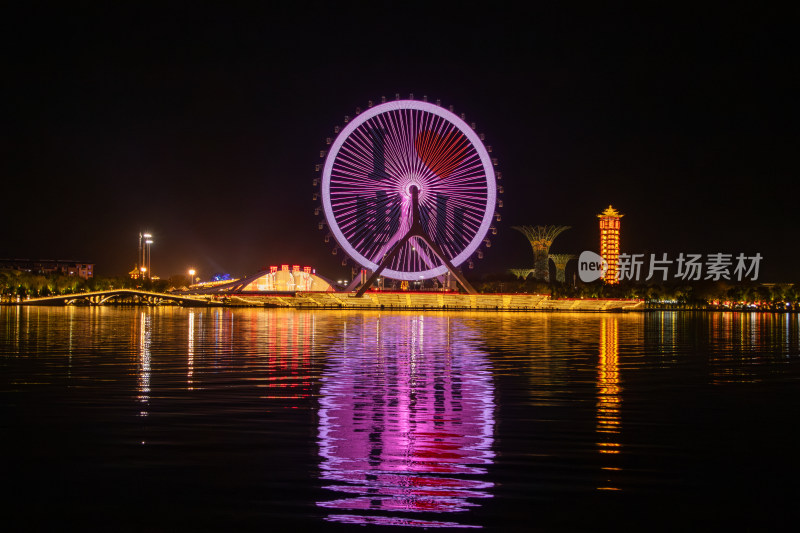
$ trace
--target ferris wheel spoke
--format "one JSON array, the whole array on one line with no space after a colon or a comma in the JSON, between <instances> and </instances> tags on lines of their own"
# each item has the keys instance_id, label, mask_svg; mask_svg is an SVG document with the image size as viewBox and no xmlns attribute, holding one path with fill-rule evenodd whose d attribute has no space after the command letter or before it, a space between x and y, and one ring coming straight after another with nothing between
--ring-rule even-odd
<instances>
[{"instance_id":1,"label":"ferris wheel spoke","mask_svg":"<svg viewBox=\"0 0 800 533\"><path fill-rule=\"evenodd\" d=\"M340 151L341 157L338 163L348 165L365 174L371 170L374 164L371 153L366 143L356 142L351 142L342 146Z\"/></svg>"},{"instance_id":2,"label":"ferris wheel spoke","mask_svg":"<svg viewBox=\"0 0 800 533\"><path fill-rule=\"evenodd\" d=\"M398 214L397 212L397 217L387 229L388 230L385 234L386 240L380 244L375 252L370 255L365 256L370 257L372 261L378 263L387 255L392 247L402 240L407 233L410 227L410 223L408 215L408 210L402 208Z\"/></svg>"},{"instance_id":3,"label":"ferris wheel spoke","mask_svg":"<svg viewBox=\"0 0 800 533\"><path fill-rule=\"evenodd\" d=\"M420 266L426 269L433 269L439 266L438 260L434 261L435 256L424 241L418 237L413 237L409 239L409 243L413 242L412 249L415 253L417 260L418 268L415 270L421 270Z\"/></svg>"},{"instance_id":4,"label":"ferris wheel spoke","mask_svg":"<svg viewBox=\"0 0 800 533\"><path fill-rule=\"evenodd\" d=\"M463 136L458 132L451 130L442 136L432 131L423 131L418 134L415 140L415 150L427 167L440 179L446 179L461 165L466 155L466 147Z\"/></svg>"},{"instance_id":5,"label":"ferris wheel spoke","mask_svg":"<svg viewBox=\"0 0 800 533\"><path fill-rule=\"evenodd\" d=\"M379 228L375 228L368 231L363 230L363 226L357 225L345 231L356 249L361 251L367 257L371 256L378 247L390 240L392 227L386 226Z\"/></svg>"},{"instance_id":6,"label":"ferris wheel spoke","mask_svg":"<svg viewBox=\"0 0 800 533\"><path fill-rule=\"evenodd\" d=\"M370 210L366 212L362 210L354 213L354 224L352 228L348 228L354 237L363 236L369 236L375 247L379 247L383 242L387 242L396 232L400 225L399 214L394 210L384 208L384 209L376 211Z\"/></svg>"},{"instance_id":7,"label":"ferris wheel spoke","mask_svg":"<svg viewBox=\"0 0 800 533\"><path fill-rule=\"evenodd\" d=\"M337 175L346 178L364 183L372 183L389 178L391 176L384 170L377 170L368 161L352 159L352 160L343 159L340 166L335 169Z\"/></svg>"},{"instance_id":8,"label":"ferris wheel spoke","mask_svg":"<svg viewBox=\"0 0 800 533\"><path fill-rule=\"evenodd\" d=\"M369 135L361 135L352 142L343 145L342 150L344 154L341 162L350 164L352 176L356 176L365 181L372 181L381 180L389 177L379 153L374 144L382 137L374 130L369 130Z\"/></svg>"},{"instance_id":9,"label":"ferris wheel spoke","mask_svg":"<svg viewBox=\"0 0 800 533\"><path fill-rule=\"evenodd\" d=\"M380 118L386 120L386 127L393 133L389 137L390 142L387 143L387 149L391 160L393 164L393 169L397 176L401 177L409 175L412 171L410 161L411 155L406 144L403 139L405 134L404 129L406 122L404 121L398 123L395 119L394 115L387 115Z\"/></svg>"},{"instance_id":10,"label":"ferris wheel spoke","mask_svg":"<svg viewBox=\"0 0 800 533\"><path fill-rule=\"evenodd\" d=\"M372 145L372 141L370 137L366 135L358 135L342 146L341 151L342 155L341 162L348 162L361 168L365 174L369 173L372 169L374 165L374 149Z\"/></svg>"}]
</instances>

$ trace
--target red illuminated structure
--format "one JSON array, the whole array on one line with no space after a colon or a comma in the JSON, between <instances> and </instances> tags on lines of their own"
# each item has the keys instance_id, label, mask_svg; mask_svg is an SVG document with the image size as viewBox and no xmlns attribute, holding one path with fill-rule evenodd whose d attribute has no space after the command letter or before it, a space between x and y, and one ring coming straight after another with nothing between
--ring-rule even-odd
<instances>
[{"instance_id":1,"label":"red illuminated structure","mask_svg":"<svg viewBox=\"0 0 800 533\"><path fill-rule=\"evenodd\" d=\"M610 206L598 215L600 228L600 254L607 263L607 269L605 274L602 279L608 284L616 284L619 282L618 275L619 253L620 247L620 219L623 215Z\"/></svg>"}]
</instances>

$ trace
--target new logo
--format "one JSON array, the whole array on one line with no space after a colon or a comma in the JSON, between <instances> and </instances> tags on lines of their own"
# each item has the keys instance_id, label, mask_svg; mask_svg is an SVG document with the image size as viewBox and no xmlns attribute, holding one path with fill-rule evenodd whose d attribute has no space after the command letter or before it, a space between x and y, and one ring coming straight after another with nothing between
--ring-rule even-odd
<instances>
[{"instance_id":1,"label":"new logo","mask_svg":"<svg viewBox=\"0 0 800 533\"><path fill-rule=\"evenodd\" d=\"M591 251L584 251L579 255L578 271L581 281L586 283L594 281L604 276L608 268L608 263L599 255Z\"/></svg>"}]
</instances>

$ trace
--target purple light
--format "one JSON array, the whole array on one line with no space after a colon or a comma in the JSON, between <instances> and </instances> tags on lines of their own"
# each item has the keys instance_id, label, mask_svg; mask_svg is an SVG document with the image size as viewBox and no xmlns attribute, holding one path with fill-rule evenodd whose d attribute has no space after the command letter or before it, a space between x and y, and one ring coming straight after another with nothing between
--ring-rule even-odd
<instances>
[{"instance_id":1,"label":"purple light","mask_svg":"<svg viewBox=\"0 0 800 533\"><path fill-rule=\"evenodd\" d=\"M490 228L496 201L495 176L491 159L479 136L461 119L453 113L433 104L412 100L401 100L377 105L360 114L343 129L331 146L323 168L322 187L323 208L332 234L345 252L364 268L376 270L385 253L407 232L410 222L410 186L418 186L421 222L427 233L441 248L455 266L462 264L477 250ZM406 280L427 279L445 274L447 269L424 243L412 238L384 272L385 277Z\"/></svg>"},{"instance_id":2,"label":"purple light","mask_svg":"<svg viewBox=\"0 0 800 533\"><path fill-rule=\"evenodd\" d=\"M317 504L338 513L361 511L371 515L332 514L327 519L352 523L379 523L428 527L445 524L455 528L459 524L411 520L407 513L449 513L466 511L477 505L473 500L492 497L488 490L494 485L485 479L487 466L493 462L493 442L494 410L492 376L486 356L460 327L443 317L398 316L359 316L347 324L346 333L329 348L328 365L321 378L319 420L319 438L322 478L336 497Z\"/></svg>"}]
</instances>

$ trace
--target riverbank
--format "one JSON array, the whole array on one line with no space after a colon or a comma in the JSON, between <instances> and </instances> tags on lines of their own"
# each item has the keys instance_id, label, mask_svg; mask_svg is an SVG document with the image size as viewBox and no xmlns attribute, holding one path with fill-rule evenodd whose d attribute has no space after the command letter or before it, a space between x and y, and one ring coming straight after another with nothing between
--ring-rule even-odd
<instances>
[{"instance_id":1,"label":"riverbank","mask_svg":"<svg viewBox=\"0 0 800 533\"><path fill-rule=\"evenodd\" d=\"M238 295L230 299L245 303L249 303L271 307L340 309L394 309L431 310L491 310L514 311L558 311L613 312L630 311L643 309L644 302L640 300L618 299L551 299L550 295L536 294L478 294L472 295L452 293L422 292L369 292L359 299L348 293L298 293L291 295Z\"/></svg>"},{"instance_id":2,"label":"riverbank","mask_svg":"<svg viewBox=\"0 0 800 533\"><path fill-rule=\"evenodd\" d=\"M611 312L636 311L644 309L644 301L629 299L554 299L546 294L467 294L436 292L370 292L358 298L352 293L323 292L255 293L218 294L214 295L162 294L125 289L123 290L73 294L64 296L29 299L9 303L13 305L35 306L40 305L106 305L111 304L251 307L310 309L364 309L425 310L479 310L543 312L565 311L576 312Z\"/></svg>"}]
</instances>

